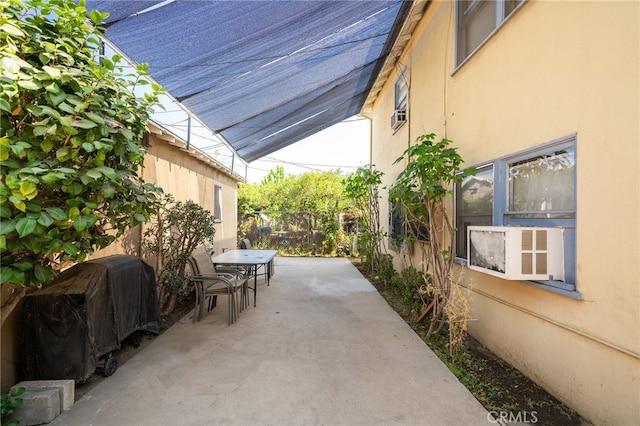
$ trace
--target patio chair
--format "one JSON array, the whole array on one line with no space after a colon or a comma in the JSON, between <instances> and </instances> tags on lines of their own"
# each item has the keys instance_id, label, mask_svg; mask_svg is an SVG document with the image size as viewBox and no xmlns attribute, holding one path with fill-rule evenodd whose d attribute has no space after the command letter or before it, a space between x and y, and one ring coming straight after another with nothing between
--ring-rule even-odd
<instances>
[{"instance_id":1,"label":"patio chair","mask_svg":"<svg viewBox=\"0 0 640 426\"><path fill-rule=\"evenodd\" d=\"M222 265L218 264L217 266L213 265L216 273L229 273L240 278L244 277L249 278L249 271L245 268L241 266L237 265ZM204 247L211 260L214 257L215 251L212 245L209 247Z\"/></svg>"},{"instance_id":2,"label":"patio chair","mask_svg":"<svg viewBox=\"0 0 640 426\"><path fill-rule=\"evenodd\" d=\"M245 250L246 249L251 249L253 248L251 243L249 239L248 238L244 238L246 239L241 240L239 244L239 249ZM250 269L246 271L248 276L252 276L253 275L253 271L254 270Z\"/></svg>"},{"instance_id":3,"label":"patio chair","mask_svg":"<svg viewBox=\"0 0 640 426\"><path fill-rule=\"evenodd\" d=\"M235 265L214 265L212 259L214 252L212 249L206 249L206 255L199 253L195 254L195 256L201 263L199 264L201 274L210 274L226 276L231 279L232 283L241 290L240 299L237 299L239 312L240 312L249 306L249 301L248 290L249 286L248 282L250 275L247 269L241 266Z\"/></svg>"},{"instance_id":4,"label":"patio chair","mask_svg":"<svg viewBox=\"0 0 640 426\"><path fill-rule=\"evenodd\" d=\"M269 283L268 271L266 268L262 273L258 273L258 269L262 268L262 266L261 266L248 271L248 276L253 276L254 273L259 276L262 275L265 277L265 282ZM248 238L244 238L239 244L239 248L242 249L253 249L251 242ZM274 265L272 260L269 266L270 270L273 270Z\"/></svg>"},{"instance_id":5,"label":"patio chair","mask_svg":"<svg viewBox=\"0 0 640 426\"><path fill-rule=\"evenodd\" d=\"M205 252L200 253L195 253L189 257L187 261L192 271L191 282L193 283L196 295L196 302L193 317L193 322L200 321L203 315L205 303L207 306L207 312L216 307L217 296L226 294L229 298L228 309L228 324L230 325L238 319L238 312L248 305L248 278L238 274L217 272L211 261L210 256Z\"/></svg>"}]
</instances>

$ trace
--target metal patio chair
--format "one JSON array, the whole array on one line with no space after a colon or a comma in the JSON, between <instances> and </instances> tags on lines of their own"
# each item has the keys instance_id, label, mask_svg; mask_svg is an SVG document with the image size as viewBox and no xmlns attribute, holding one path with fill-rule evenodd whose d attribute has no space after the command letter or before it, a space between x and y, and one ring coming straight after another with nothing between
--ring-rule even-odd
<instances>
[{"instance_id":1,"label":"metal patio chair","mask_svg":"<svg viewBox=\"0 0 640 426\"><path fill-rule=\"evenodd\" d=\"M228 324L230 325L237 320L240 311L244 309L248 303L248 278L238 274L216 271L209 254L205 252L200 253L195 253L189 257L187 261L192 271L192 275L190 279L194 286L196 296L196 300L193 317L193 322L200 321L203 315L205 304L207 307L207 312L214 308L217 303L217 297L220 295L227 295L229 299L228 308Z\"/></svg>"}]
</instances>

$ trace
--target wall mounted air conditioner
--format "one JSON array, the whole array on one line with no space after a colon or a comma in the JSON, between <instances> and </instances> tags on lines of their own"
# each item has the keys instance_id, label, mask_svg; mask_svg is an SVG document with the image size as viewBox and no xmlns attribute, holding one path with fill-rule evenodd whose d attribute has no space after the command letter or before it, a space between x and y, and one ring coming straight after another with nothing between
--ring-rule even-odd
<instances>
[{"instance_id":1,"label":"wall mounted air conditioner","mask_svg":"<svg viewBox=\"0 0 640 426\"><path fill-rule=\"evenodd\" d=\"M484 226L469 226L467 234L468 250L467 265L471 269L510 280L564 280L563 228L516 227Z\"/></svg>"},{"instance_id":2,"label":"wall mounted air conditioner","mask_svg":"<svg viewBox=\"0 0 640 426\"><path fill-rule=\"evenodd\" d=\"M395 129L399 128L402 124L406 122L407 117L406 116L406 110L404 109L398 109L396 110L395 110L391 117L391 128L395 130Z\"/></svg>"}]
</instances>

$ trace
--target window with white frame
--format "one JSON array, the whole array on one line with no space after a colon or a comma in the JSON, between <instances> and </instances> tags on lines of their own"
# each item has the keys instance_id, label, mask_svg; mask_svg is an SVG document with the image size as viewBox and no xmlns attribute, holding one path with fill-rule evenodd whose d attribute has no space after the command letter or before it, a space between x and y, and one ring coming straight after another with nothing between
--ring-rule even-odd
<instances>
[{"instance_id":1,"label":"window with white frame","mask_svg":"<svg viewBox=\"0 0 640 426\"><path fill-rule=\"evenodd\" d=\"M408 92L408 80L406 66L399 74L394 85L394 110L391 119L391 127L394 131L401 127L407 120Z\"/></svg>"},{"instance_id":2,"label":"window with white frame","mask_svg":"<svg viewBox=\"0 0 640 426\"><path fill-rule=\"evenodd\" d=\"M222 223L222 187L215 184L214 189L214 212L213 210L214 218L214 223Z\"/></svg>"},{"instance_id":3,"label":"window with white frame","mask_svg":"<svg viewBox=\"0 0 640 426\"><path fill-rule=\"evenodd\" d=\"M487 40L502 23L514 13L525 0L458 0L456 3L456 66L460 65Z\"/></svg>"},{"instance_id":4,"label":"window with white frame","mask_svg":"<svg viewBox=\"0 0 640 426\"><path fill-rule=\"evenodd\" d=\"M482 225L533 227L556 227L563 228L564 250L564 281L545 282L545 284L569 291L575 291L576 273L576 136L572 135L534 148L497 159L491 162L476 167L476 175L467 177L456 187L455 194L456 240L456 256L465 260L467 253L467 243L466 238L468 226Z\"/></svg>"},{"instance_id":5,"label":"window with white frame","mask_svg":"<svg viewBox=\"0 0 640 426\"><path fill-rule=\"evenodd\" d=\"M396 80L394 87L394 108L397 110L407 110L408 90L408 81L407 70L405 66L399 74Z\"/></svg>"}]
</instances>

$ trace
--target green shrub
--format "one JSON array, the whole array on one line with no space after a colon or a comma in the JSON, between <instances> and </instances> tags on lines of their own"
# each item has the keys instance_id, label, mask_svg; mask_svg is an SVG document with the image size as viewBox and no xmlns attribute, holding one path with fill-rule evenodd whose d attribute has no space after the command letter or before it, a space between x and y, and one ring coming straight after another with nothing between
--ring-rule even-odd
<instances>
[{"instance_id":1,"label":"green shrub","mask_svg":"<svg viewBox=\"0 0 640 426\"><path fill-rule=\"evenodd\" d=\"M212 244L215 236L214 217L212 213L191 200L184 202L176 201L170 193L161 200L162 207L158 209L153 221L148 226L145 232L143 246L148 254L156 257L156 279L159 290L158 294L159 306L162 310L162 315L166 316L172 312L179 296L183 294L190 279L185 275L185 269L188 257L201 245Z\"/></svg>"},{"instance_id":2,"label":"green shrub","mask_svg":"<svg viewBox=\"0 0 640 426\"><path fill-rule=\"evenodd\" d=\"M425 293L425 278L423 273L412 267L410 267L402 270L395 280L393 280L395 293L400 297L404 303L410 306L414 311L418 311L423 304L421 294Z\"/></svg>"},{"instance_id":3,"label":"green shrub","mask_svg":"<svg viewBox=\"0 0 640 426\"><path fill-rule=\"evenodd\" d=\"M1 414L1 424L8 426L16 426L21 423L17 420L12 420L7 423L6 418L9 416L23 403L23 399L19 397L25 392L25 387L18 387L13 390L8 394L2 394L0 402Z\"/></svg>"},{"instance_id":4,"label":"green shrub","mask_svg":"<svg viewBox=\"0 0 640 426\"><path fill-rule=\"evenodd\" d=\"M376 272L379 278L384 284L388 286L392 285L394 280L398 275L393 265L393 257L389 254L384 254L380 259L379 266Z\"/></svg>"}]
</instances>

